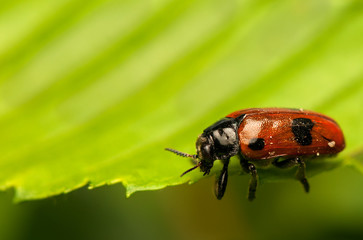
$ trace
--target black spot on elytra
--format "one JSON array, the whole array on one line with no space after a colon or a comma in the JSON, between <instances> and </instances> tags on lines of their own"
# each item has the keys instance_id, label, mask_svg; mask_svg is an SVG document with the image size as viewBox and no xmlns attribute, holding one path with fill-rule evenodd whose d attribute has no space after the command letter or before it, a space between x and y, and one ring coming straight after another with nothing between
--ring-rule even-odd
<instances>
[{"instance_id":1,"label":"black spot on elytra","mask_svg":"<svg viewBox=\"0 0 363 240\"><path fill-rule=\"evenodd\" d=\"M304 118L297 118L292 120L292 131L298 144L305 146L309 145L313 142L312 141L311 131L314 125L314 123L310 120L312 119Z\"/></svg>"},{"instance_id":2,"label":"black spot on elytra","mask_svg":"<svg viewBox=\"0 0 363 240\"><path fill-rule=\"evenodd\" d=\"M249 141L248 147L253 150L262 150L264 148L265 144L265 142L263 138L254 138Z\"/></svg>"}]
</instances>

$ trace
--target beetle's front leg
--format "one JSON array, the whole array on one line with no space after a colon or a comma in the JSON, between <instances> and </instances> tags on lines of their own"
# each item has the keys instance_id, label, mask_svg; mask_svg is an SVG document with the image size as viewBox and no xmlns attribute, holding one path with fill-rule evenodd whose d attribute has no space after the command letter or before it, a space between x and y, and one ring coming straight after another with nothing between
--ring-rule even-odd
<instances>
[{"instance_id":1,"label":"beetle's front leg","mask_svg":"<svg viewBox=\"0 0 363 240\"><path fill-rule=\"evenodd\" d=\"M219 175L216 179L215 186L215 194L218 200L221 200L224 195L226 189L228 178L228 171L229 159L228 159L223 162L223 167Z\"/></svg>"},{"instance_id":2,"label":"beetle's front leg","mask_svg":"<svg viewBox=\"0 0 363 240\"><path fill-rule=\"evenodd\" d=\"M254 164L250 163L243 157L241 153L238 154L240 160L240 164L243 170L247 173L251 174L251 178L250 180L249 187L248 200L252 201L253 199L254 201L256 193L258 178L258 176L256 168Z\"/></svg>"}]
</instances>

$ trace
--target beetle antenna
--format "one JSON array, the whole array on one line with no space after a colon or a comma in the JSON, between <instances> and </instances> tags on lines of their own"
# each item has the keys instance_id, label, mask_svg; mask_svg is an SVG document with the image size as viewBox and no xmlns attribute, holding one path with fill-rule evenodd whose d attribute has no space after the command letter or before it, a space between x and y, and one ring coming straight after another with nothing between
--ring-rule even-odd
<instances>
[{"instance_id":1,"label":"beetle antenna","mask_svg":"<svg viewBox=\"0 0 363 240\"><path fill-rule=\"evenodd\" d=\"M165 148L165 150L175 153L175 154L183 157L187 157L195 159L199 158L196 156L198 155L193 155L185 153L169 148Z\"/></svg>"},{"instance_id":2,"label":"beetle antenna","mask_svg":"<svg viewBox=\"0 0 363 240\"><path fill-rule=\"evenodd\" d=\"M184 176L187 172L188 173L193 170L201 166L201 162L198 163L198 164L184 172L185 173L182 173L180 177Z\"/></svg>"},{"instance_id":3,"label":"beetle antenna","mask_svg":"<svg viewBox=\"0 0 363 240\"><path fill-rule=\"evenodd\" d=\"M174 149L169 148L165 148L165 150L175 153L177 155L184 157L188 157L193 159L197 159L198 157L198 155L193 155L181 152ZM201 166L201 162L198 162L197 164L183 173L182 173L180 177L184 176L187 173Z\"/></svg>"}]
</instances>

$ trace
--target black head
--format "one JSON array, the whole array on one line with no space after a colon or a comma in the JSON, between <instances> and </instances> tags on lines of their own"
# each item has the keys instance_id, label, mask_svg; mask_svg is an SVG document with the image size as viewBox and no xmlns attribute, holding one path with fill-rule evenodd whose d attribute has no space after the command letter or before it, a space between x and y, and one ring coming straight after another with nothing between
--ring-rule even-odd
<instances>
[{"instance_id":1,"label":"black head","mask_svg":"<svg viewBox=\"0 0 363 240\"><path fill-rule=\"evenodd\" d=\"M176 150L167 148L166 150L176 153L176 154L184 157L188 157L199 160L196 165L192 168L183 173L182 176L187 173L199 167L204 174L204 175L209 174L215 160L225 160L237 154L239 149L237 130L237 124L234 118L224 118L217 122L203 131L203 132L198 138L196 142L197 155L192 155L180 152Z\"/></svg>"},{"instance_id":2,"label":"black head","mask_svg":"<svg viewBox=\"0 0 363 240\"><path fill-rule=\"evenodd\" d=\"M215 155L214 148L214 144L213 139L203 133L198 138L196 142L196 147L198 159L200 160L200 168L203 173L204 171L204 175L209 174L210 170L213 166L214 161L217 160Z\"/></svg>"}]
</instances>

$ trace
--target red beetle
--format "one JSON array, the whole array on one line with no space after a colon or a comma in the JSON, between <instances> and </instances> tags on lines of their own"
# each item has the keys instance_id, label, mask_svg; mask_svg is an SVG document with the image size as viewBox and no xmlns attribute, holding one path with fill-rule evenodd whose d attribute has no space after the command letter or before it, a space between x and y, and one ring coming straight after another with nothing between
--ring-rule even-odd
<instances>
[{"instance_id":1,"label":"red beetle","mask_svg":"<svg viewBox=\"0 0 363 240\"><path fill-rule=\"evenodd\" d=\"M255 165L260 166L267 166L272 164L280 168L292 167L296 165L298 168L296 176L298 180L302 183L306 192L309 192L309 185L305 175L305 160L314 157L335 155L344 149L345 143L343 134L337 123L332 119L326 116L316 112L299 109L273 108L252 108L234 112L205 129L196 142L197 155L186 154L173 149L167 148L165 149L184 157L190 157L194 159L198 159L196 166L184 172L181 176L199 167L204 174L209 174L215 160L221 160L223 164L223 168L216 181L215 192L217 199L221 199L225 193L228 177L228 167L229 161L232 156L238 155L242 169L251 175L248 198L250 200L254 199L257 186L257 181L258 177Z\"/></svg>"}]
</instances>

